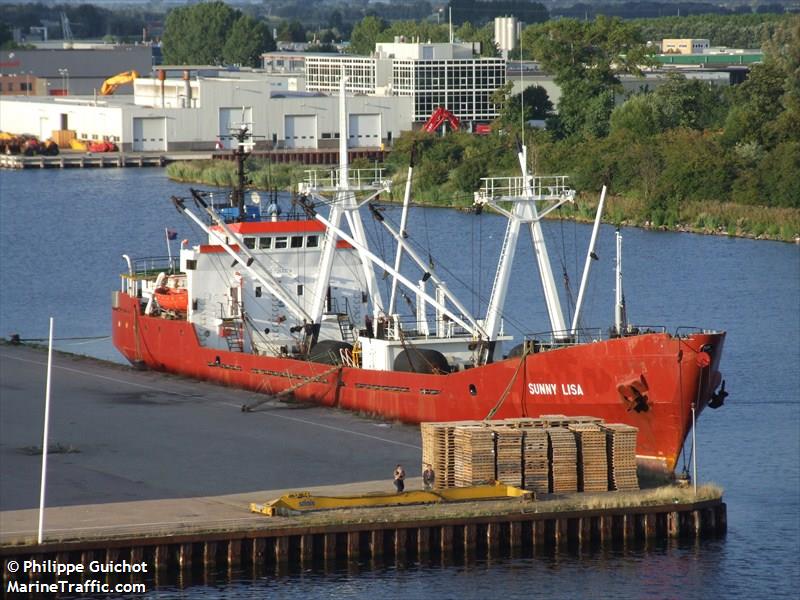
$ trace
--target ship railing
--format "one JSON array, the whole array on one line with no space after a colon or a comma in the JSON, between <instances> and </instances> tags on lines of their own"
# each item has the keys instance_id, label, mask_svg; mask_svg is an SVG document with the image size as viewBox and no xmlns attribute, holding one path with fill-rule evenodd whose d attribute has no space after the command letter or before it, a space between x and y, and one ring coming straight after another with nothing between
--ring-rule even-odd
<instances>
[{"instance_id":1,"label":"ship railing","mask_svg":"<svg viewBox=\"0 0 800 600\"><path fill-rule=\"evenodd\" d=\"M696 334L716 334L721 332L718 330L711 329L694 326L678 326L675 331L674 337L684 339Z\"/></svg>"},{"instance_id":2,"label":"ship railing","mask_svg":"<svg viewBox=\"0 0 800 600\"><path fill-rule=\"evenodd\" d=\"M522 199L528 199L526 189L529 185L534 200L554 201L565 200L573 201L576 192L567 184L568 176L528 176L524 178L520 176L510 177L497 177L481 178L482 184L480 190L475 193L475 202L485 204L486 202L501 200L506 201Z\"/></svg>"},{"instance_id":3,"label":"ship railing","mask_svg":"<svg viewBox=\"0 0 800 600\"><path fill-rule=\"evenodd\" d=\"M160 273L174 274L179 272L180 261L179 257L160 256L131 259L125 256L128 266L128 272L121 275L122 283L122 291L132 296L141 297L143 289L152 286Z\"/></svg>"},{"instance_id":4,"label":"ship railing","mask_svg":"<svg viewBox=\"0 0 800 600\"><path fill-rule=\"evenodd\" d=\"M453 338L459 338L472 337L472 334L451 320L445 319L436 322L437 327L430 328L428 321L420 321L412 316L406 316L394 315L391 319L387 319L387 337L394 340L407 339L426 339L434 337Z\"/></svg>"},{"instance_id":5,"label":"ship railing","mask_svg":"<svg viewBox=\"0 0 800 600\"><path fill-rule=\"evenodd\" d=\"M383 168L372 168L348 169L348 189L352 191L373 191L391 188L391 179L385 176ZM336 168L321 170L317 169L305 171L305 179L299 184L298 189L301 194L328 192L339 190L340 169Z\"/></svg>"},{"instance_id":6,"label":"ship railing","mask_svg":"<svg viewBox=\"0 0 800 600\"><path fill-rule=\"evenodd\" d=\"M650 333L666 333L667 327L660 325L628 325L621 335L612 328L607 329L601 328L579 328L573 334L572 330L549 331L526 334L523 338L523 342L531 352L537 352L541 349L552 349L586 343L596 342L621 337L628 337Z\"/></svg>"}]
</instances>

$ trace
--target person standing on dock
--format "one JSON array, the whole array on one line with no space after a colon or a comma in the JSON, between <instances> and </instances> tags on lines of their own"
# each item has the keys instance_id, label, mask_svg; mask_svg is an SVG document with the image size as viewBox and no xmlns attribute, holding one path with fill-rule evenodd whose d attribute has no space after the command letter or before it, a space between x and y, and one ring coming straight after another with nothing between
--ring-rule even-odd
<instances>
[{"instance_id":1,"label":"person standing on dock","mask_svg":"<svg viewBox=\"0 0 800 600\"><path fill-rule=\"evenodd\" d=\"M430 464L426 464L422 476L425 491L432 491L435 479L435 473Z\"/></svg>"},{"instance_id":2,"label":"person standing on dock","mask_svg":"<svg viewBox=\"0 0 800 600\"><path fill-rule=\"evenodd\" d=\"M404 491L404 487L405 471L402 465L398 464L395 469L394 474L394 483L397 493L401 493Z\"/></svg>"}]
</instances>

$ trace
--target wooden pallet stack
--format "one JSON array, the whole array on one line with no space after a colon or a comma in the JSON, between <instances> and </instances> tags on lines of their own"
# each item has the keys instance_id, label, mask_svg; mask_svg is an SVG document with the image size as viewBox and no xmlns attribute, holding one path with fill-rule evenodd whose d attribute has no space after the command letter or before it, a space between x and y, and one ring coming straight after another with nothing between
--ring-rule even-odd
<instances>
[{"instance_id":1,"label":"wooden pallet stack","mask_svg":"<svg viewBox=\"0 0 800 600\"><path fill-rule=\"evenodd\" d=\"M455 446L454 461L454 486L462 487L492 483L495 479L495 448L494 433L492 429L486 426L474 425L456 427L454 435Z\"/></svg>"},{"instance_id":2,"label":"wooden pallet stack","mask_svg":"<svg viewBox=\"0 0 800 600\"><path fill-rule=\"evenodd\" d=\"M526 490L533 491L537 494L546 494L549 490L549 483L548 434L544 429L536 427L528 427L523 430L523 485Z\"/></svg>"},{"instance_id":3,"label":"wooden pallet stack","mask_svg":"<svg viewBox=\"0 0 800 600\"><path fill-rule=\"evenodd\" d=\"M636 441L638 429L624 424L606 424L601 426L607 439L608 475L609 490L638 490L639 486L636 465Z\"/></svg>"},{"instance_id":4,"label":"wooden pallet stack","mask_svg":"<svg viewBox=\"0 0 800 600\"><path fill-rule=\"evenodd\" d=\"M505 427L493 427L496 440L496 460L497 480L501 483L521 488L523 479L523 458L522 453L523 431L515 427L503 426Z\"/></svg>"},{"instance_id":5,"label":"wooden pallet stack","mask_svg":"<svg viewBox=\"0 0 800 600\"><path fill-rule=\"evenodd\" d=\"M434 489L452 488L455 484L455 432L457 428L457 422L430 422L421 424L423 464L431 464L435 474Z\"/></svg>"},{"instance_id":6,"label":"wooden pallet stack","mask_svg":"<svg viewBox=\"0 0 800 600\"><path fill-rule=\"evenodd\" d=\"M577 463L577 448L574 434L565 427L549 427L545 430L549 438L550 480L550 492L555 493L565 493L576 492L578 488Z\"/></svg>"},{"instance_id":7,"label":"wooden pallet stack","mask_svg":"<svg viewBox=\"0 0 800 600\"><path fill-rule=\"evenodd\" d=\"M568 427L575 436L577 448L578 470L578 490L585 492L597 492L608 491L609 487L608 464L606 445L606 433L598 423L584 422L570 423Z\"/></svg>"}]
</instances>

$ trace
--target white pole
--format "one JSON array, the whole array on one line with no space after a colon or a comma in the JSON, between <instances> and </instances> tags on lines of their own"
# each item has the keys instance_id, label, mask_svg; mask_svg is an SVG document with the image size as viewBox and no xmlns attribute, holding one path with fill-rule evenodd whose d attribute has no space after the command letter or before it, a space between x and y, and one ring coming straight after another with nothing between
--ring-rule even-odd
<instances>
[{"instance_id":1,"label":"white pole","mask_svg":"<svg viewBox=\"0 0 800 600\"><path fill-rule=\"evenodd\" d=\"M450 44L453 44L454 40L453 32L452 15L452 7L449 7L449 40Z\"/></svg>"},{"instance_id":2,"label":"white pole","mask_svg":"<svg viewBox=\"0 0 800 600\"><path fill-rule=\"evenodd\" d=\"M693 402L691 406L692 414L692 446L693 450L692 454L693 470L693 482L695 497L697 494L697 456L696 433L696 412L695 403Z\"/></svg>"},{"instance_id":3,"label":"white pole","mask_svg":"<svg viewBox=\"0 0 800 600\"><path fill-rule=\"evenodd\" d=\"M52 365L52 347L54 319L50 316L49 338L47 372L45 404L44 427L42 450L42 461L41 476L40 499L38 529L38 544L42 544L43 540L43 532L45 493L49 429L49 415Z\"/></svg>"},{"instance_id":4,"label":"white pole","mask_svg":"<svg viewBox=\"0 0 800 600\"><path fill-rule=\"evenodd\" d=\"M171 274L173 272L172 265L172 257L170 241L169 236L169 229L165 227L165 237L168 251L169 263L169 270Z\"/></svg>"},{"instance_id":5,"label":"white pole","mask_svg":"<svg viewBox=\"0 0 800 600\"><path fill-rule=\"evenodd\" d=\"M595 256L596 240L604 204L606 192L606 186L603 186L587 252L586 260L582 277L571 330L572 335L575 336L582 307L583 299L592 261Z\"/></svg>"}]
</instances>

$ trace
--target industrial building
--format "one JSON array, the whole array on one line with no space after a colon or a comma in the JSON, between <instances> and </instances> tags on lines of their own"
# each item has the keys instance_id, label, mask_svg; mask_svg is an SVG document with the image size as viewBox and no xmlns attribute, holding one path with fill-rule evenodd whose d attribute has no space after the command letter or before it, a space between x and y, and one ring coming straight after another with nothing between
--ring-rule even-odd
<instances>
[{"instance_id":1,"label":"industrial building","mask_svg":"<svg viewBox=\"0 0 800 600\"><path fill-rule=\"evenodd\" d=\"M187 70L186 78L157 77L140 78L135 81L133 96L83 97L18 97L0 99L0 130L21 134L28 133L46 139L59 129L74 130L78 139L113 141L124 151L213 150L231 146L230 132L244 123L250 127L260 148L312 149L331 148L338 146L338 97L329 95L290 90L288 78L268 77L259 72L228 73L221 71L213 76L198 76L196 72ZM384 97L357 96L348 98L348 146L353 147L377 147L388 144L404 130L411 128L412 104L410 97Z\"/></svg>"},{"instance_id":2,"label":"industrial building","mask_svg":"<svg viewBox=\"0 0 800 600\"><path fill-rule=\"evenodd\" d=\"M398 39L392 43L377 43L372 57L331 54L307 54L304 61L305 87L309 91L335 92L343 73L348 77L347 88L349 93L390 97L411 97L413 104L413 122L425 122L439 106L445 107L464 123L488 122L498 117L498 107L492 101L492 96L506 81L506 59L475 57L477 49L473 43L408 43ZM277 58L267 54L263 63L274 65Z\"/></svg>"},{"instance_id":3,"label":"industrial building","mask_svg":"<svg viewBox=\"0 0 800 600\"><path fill-rule=\"evenodd\" d=\"M5 95L21 94L50 96L91 95L98 91L106 79L118 73L134 70L143 75L149 74L153 64L153 48L148 45L113 45L95 44L82 47L39 49L20 49L0 51L0 94Z\"/></svg>"}]
</instances>

